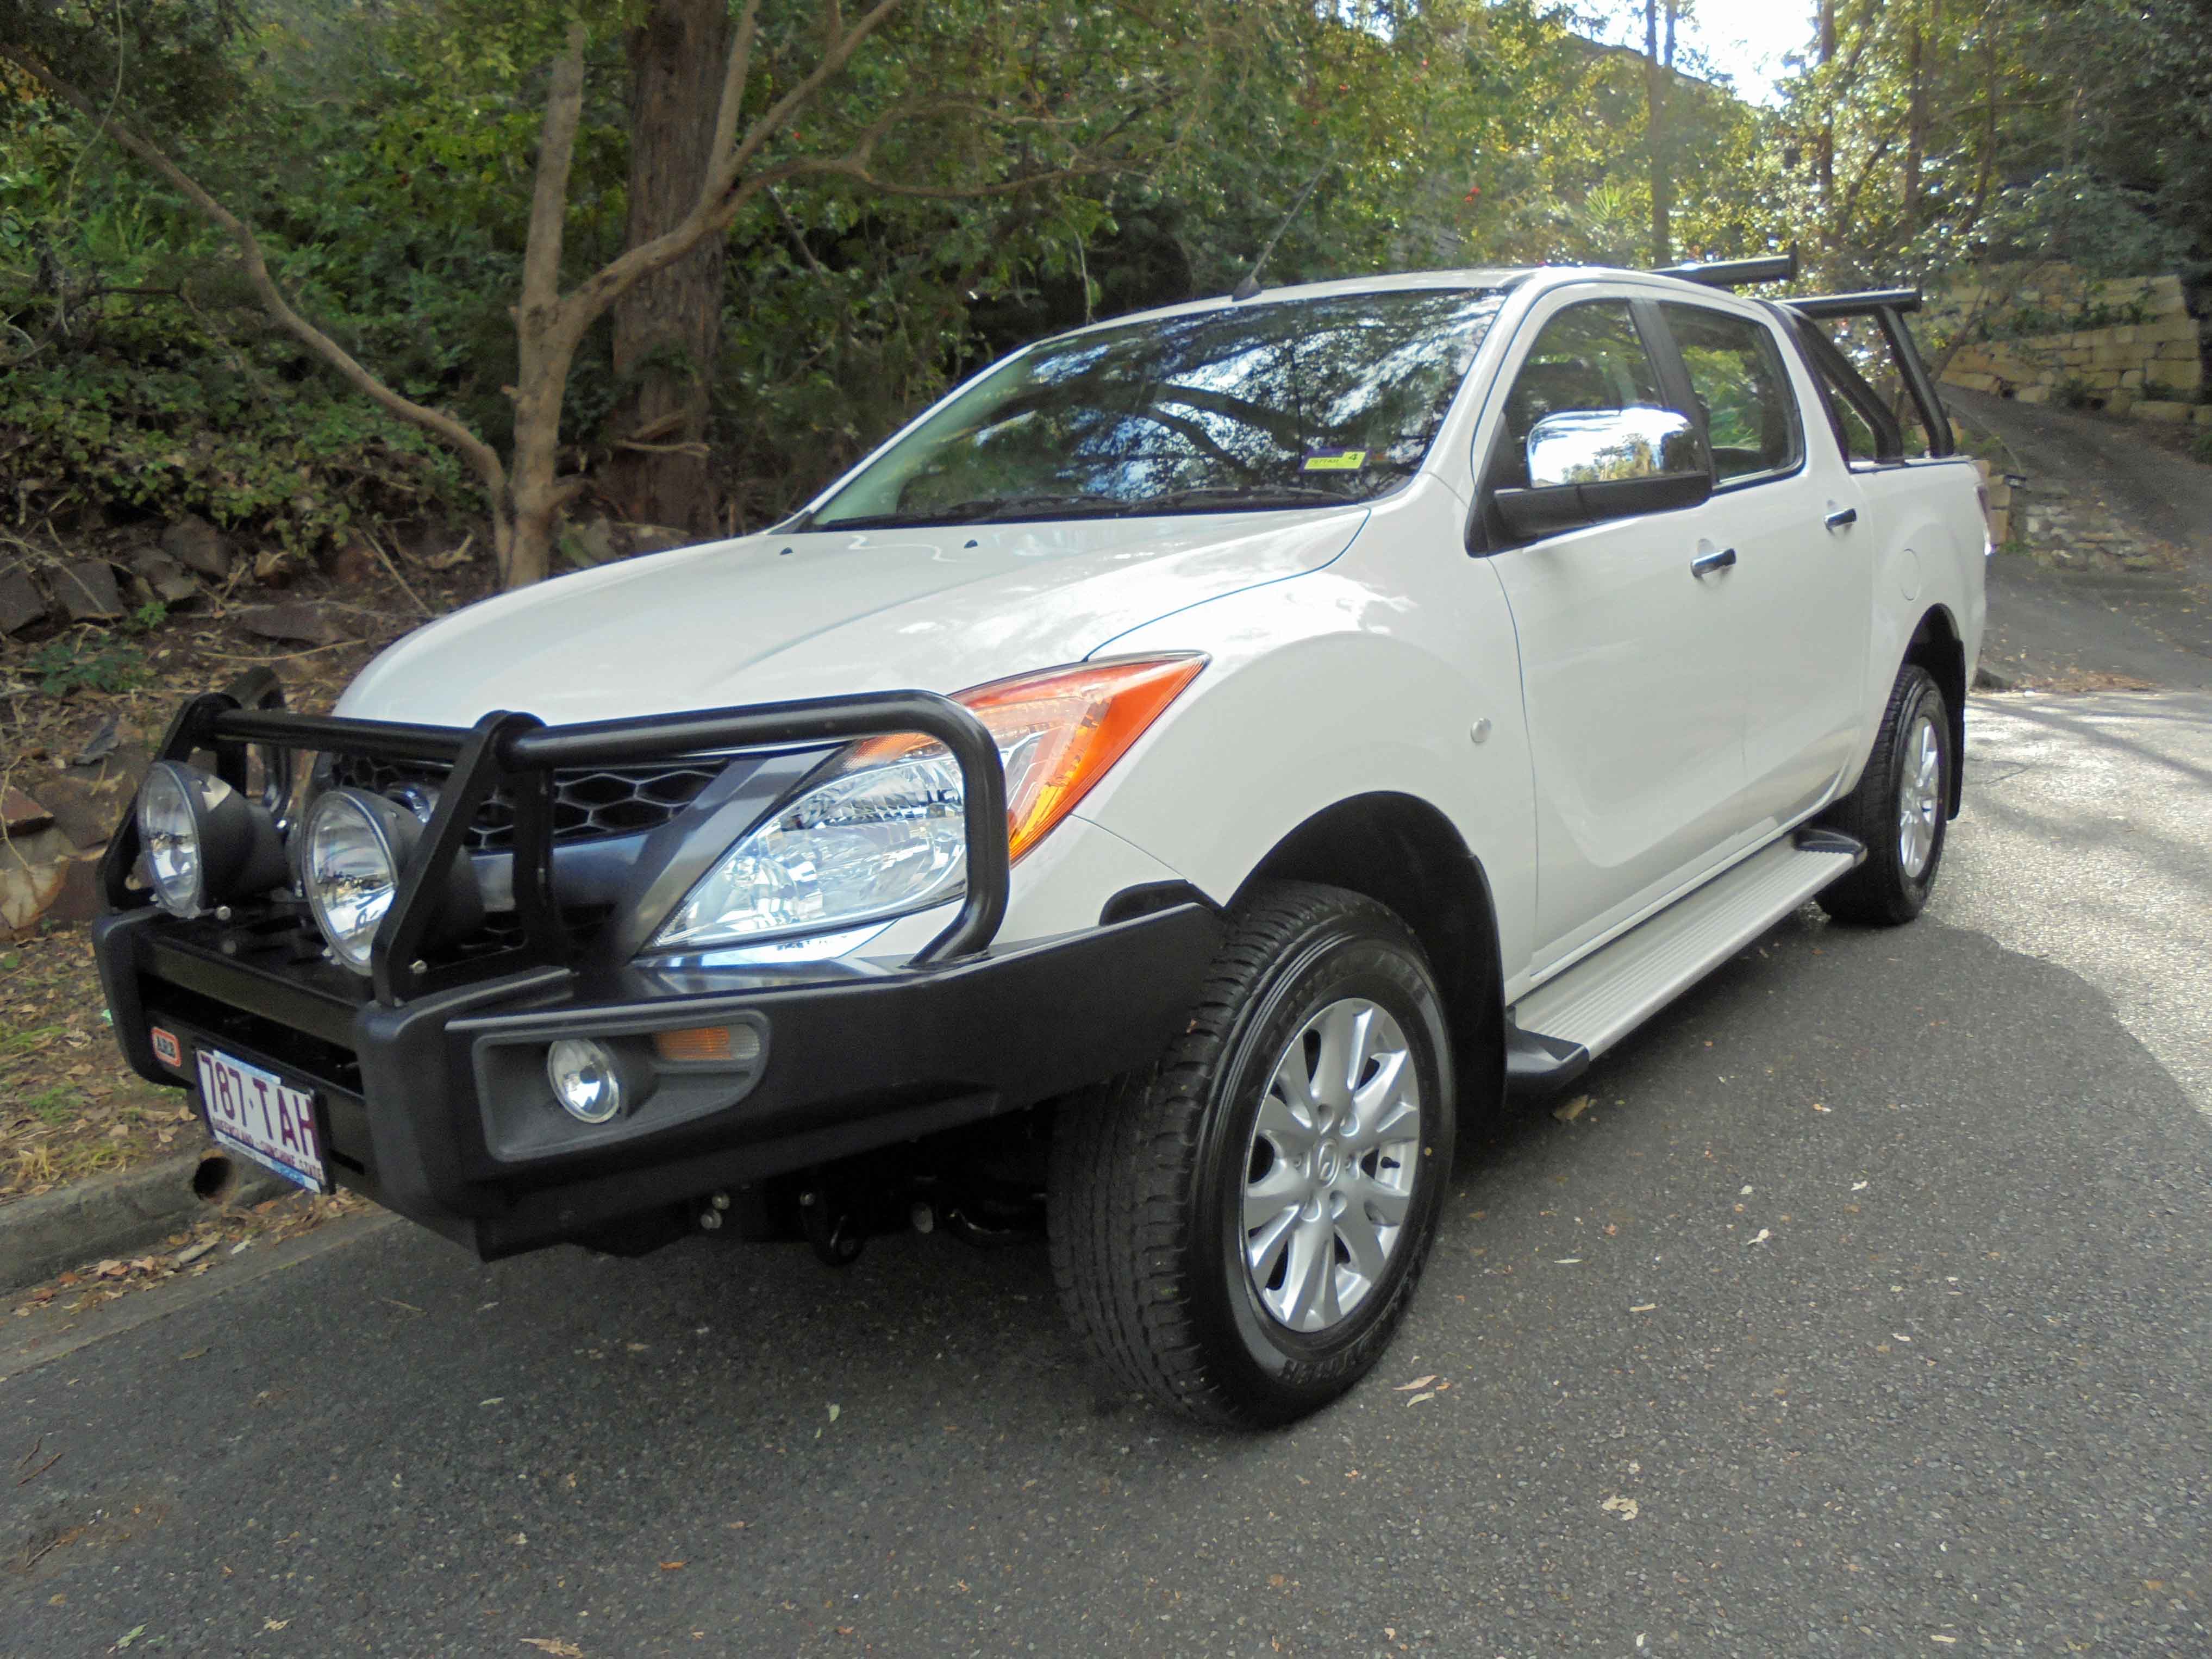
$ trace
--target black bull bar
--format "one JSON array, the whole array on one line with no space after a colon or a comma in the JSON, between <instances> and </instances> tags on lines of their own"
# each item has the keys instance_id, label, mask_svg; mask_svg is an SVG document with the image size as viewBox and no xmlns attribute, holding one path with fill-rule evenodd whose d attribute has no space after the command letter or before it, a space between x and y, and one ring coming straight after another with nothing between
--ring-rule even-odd
<instances>
[{"instance_id":1,"label":"black bull bar","mask_svg":"<svg viewBox=\"0 0 2212 1659\"><path fill-rule=\"evenodd\" d=\"M277 708L245 707L231 692L208 692L187 702L170 725L157 758L184 763L211 752L216 775L243 793L248 787L248 750L256 748L448 765L450 771L371 944L371 980L377 1001L389 1008L421 995L530 967L567 964L578 949L562 924L552 887L554 777L558 769L643 763L709 753L916 733L944 744L963 775L967 868L965 891L957 916L911 959L916 967L978 954L991 944L1008 904L1009 865L1004 771L994 738L965 707L935 693L904 690L548 726L532 714L494 710L467 728L294 714ZM469 826L494 791L504 791L514 809L514 899L523 943L496 953L434 966L422 959L441 897L467 849ZM149 904L151 895L130 883L142 849L135 808L108 845L100 875L112 912Z\"/></svg>"}]
</instances>

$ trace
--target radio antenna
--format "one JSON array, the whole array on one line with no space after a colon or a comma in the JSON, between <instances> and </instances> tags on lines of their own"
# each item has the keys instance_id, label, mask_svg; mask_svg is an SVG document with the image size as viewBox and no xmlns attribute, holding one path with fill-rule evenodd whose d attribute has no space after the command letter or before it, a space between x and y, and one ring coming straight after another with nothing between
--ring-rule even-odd
<instances>
[{"instance_id":1,"label":"radio antenna","mask_svg":"<svg viewBox=\"0 0 2212 1659\"><path fill-rule=\"evenodd\" d=\"M1303 188L1279 224L1260 251L1250 269L1232 290L1231 297L1233 301L1241 301L1256 296L1261 290L1258 279L1260 272L1282 236L1305 204L1326 173L1334 164L1333 159L1325 160Z\"/></svg>"}]
</instances>

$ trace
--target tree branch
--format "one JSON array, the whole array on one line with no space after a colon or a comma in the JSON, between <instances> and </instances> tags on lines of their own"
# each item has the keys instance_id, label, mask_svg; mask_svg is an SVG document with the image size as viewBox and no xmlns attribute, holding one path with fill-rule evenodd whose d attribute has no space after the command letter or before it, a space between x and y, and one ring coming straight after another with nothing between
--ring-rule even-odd
<instances>
[{"instance_id":1,"label":"tree branch","mask_svg":"<svg viewBox=\"0 0 2212 1659\"><path fill-rule=\"evenodd\" d=\"M564 301L562 325L572 343L617 299L637 283L683 257L707 236L725 229L756 191L738 186L738 179L768 142L832 78L903 0L879 0L825 52L813 70L754 122L717 167L710 169L691 211L667 233L630 248L590 276ZM718 112L717 140L724 112L735 120L733 100L743 93L726 76L725 111ZM750 54L752 39L741 23L730 62L734 74L740 46Z\"/></svg>"},{"instance_id":2,"label":"tree branch","mask_svg":"<svg viewBox=\"0 0 2212 1659\"><path fill-rule=\"evenodd\" d=\"M560 305L559 279L568 183L576 134L580 123L586 27L580 21L570 24L562 53L553 63L542 127L521 276L520 309L525 318L551 319Z\"/></svg>"},{"instance_id":3,"label":"tree branch","mask_svg":"<svg viewBox=\"0 0 2212 1659\"><path fill-rule=\"evenodd\" d=\"M731 46L712 139L708 154L707 178L715 178L726 165L735 142L736 130L757 28L760 0L747 0Z\"/></svg>"}]
</instances>

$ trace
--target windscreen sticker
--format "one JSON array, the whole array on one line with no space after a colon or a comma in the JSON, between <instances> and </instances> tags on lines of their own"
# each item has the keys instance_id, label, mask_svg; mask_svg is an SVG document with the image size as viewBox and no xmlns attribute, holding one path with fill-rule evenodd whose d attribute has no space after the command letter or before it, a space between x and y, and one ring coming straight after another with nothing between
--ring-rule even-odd
<instances>
[{"instance_id":1,"label":"windscreen sticker","mask_svg":"<svg viewBox=\"0 0 2212 1659\"><path fill-rule=\"evenodd\" d=\"M1315 448L1305 451L1301 470L1306 471L1357 471L1363 468L1370 453L1364 449Z\"/></svg>"}]
</instances>

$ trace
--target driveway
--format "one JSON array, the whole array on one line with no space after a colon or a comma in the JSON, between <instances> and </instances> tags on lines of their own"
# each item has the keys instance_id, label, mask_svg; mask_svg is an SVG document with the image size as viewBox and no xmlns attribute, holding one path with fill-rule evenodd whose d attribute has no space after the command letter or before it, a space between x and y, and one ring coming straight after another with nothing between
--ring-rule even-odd
<instances>
[{"instance_id":1,"label":"driveway","mask_svg":"<svg viewBox=\"0 0 2212 1659\"><path fill-rule=\"evenodd\" d=\"M1282 1434L1212 1437L1155 1417L1106 1390L1062 1335L1040 1249L969 1253L943 1235L880 1241L842 1274L793 1249L690 1243L636 1262L559 1250L486 1267L404 1226L359 1227L112 1306L105 1325L9 1319L0 1396L10 1467L0 1622L15 1654L664 1654L1716 1655L2205 1653L2212 1639L2212 1046L2205 1028L2212 699L2002 697L1974 702L1968 814L1955 824L1941 902L1911 929L1875 933L1793 917L1592 1072L1581 1113L1527 1112L1468 1139L1440 1243L1411 1319L1380 1373L1340 1405Z\"/></svg>"},{"instance_id":2,"label":"driveway","mask_svg":"<svg viewBox=\"0 0 2212 1659\"><path fill-rule=\"evenodd\" d=\"M2017 535L2036 505L2062 502L2075 519L2111 525L2170 556L2169 568L2148 572L2051 568L2018 551L2000 552L1989 568L1990 622L1982 654L1984 665L2025 684L2065 686L2125 683L2212 693L2212 468L2174 454L2124 422L1945 387L1944 399L1964 422L1998 435L2030 481L2027 493L2015 497L2014 521Z\"/></svg>"}]
</instances>

